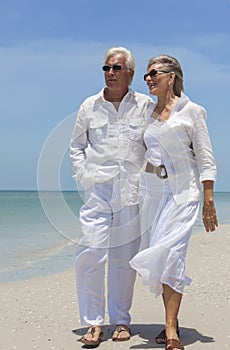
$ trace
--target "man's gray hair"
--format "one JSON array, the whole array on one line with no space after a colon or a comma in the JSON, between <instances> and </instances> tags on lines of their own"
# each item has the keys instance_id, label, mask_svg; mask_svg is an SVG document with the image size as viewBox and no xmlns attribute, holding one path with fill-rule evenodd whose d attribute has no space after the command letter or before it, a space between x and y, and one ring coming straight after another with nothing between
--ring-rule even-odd
<instances>
[{"instance_id":1,"label":"man's gray hair","mask_svg":"<svg viewBox=\"0 0 230 350\"><path fill-rule=\"evenodd\" d=\"M109 57L114 56L120 54L124 55L126 58L126 67L131 70L134 71L135 71L135 65L136 67L135 60L135 59L133 55L130 50L129 50L124 47L113 47L109 49L108 49L105 55L105 63L106 63Z\"/></svg>"}]
</instances>

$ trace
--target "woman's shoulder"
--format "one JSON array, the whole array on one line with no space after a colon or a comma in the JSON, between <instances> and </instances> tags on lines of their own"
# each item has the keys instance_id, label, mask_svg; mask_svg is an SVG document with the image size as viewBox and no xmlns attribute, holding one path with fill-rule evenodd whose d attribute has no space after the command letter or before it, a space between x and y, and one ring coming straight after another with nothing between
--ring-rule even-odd
<instances>
[{"instance_id":1,"label":"woman's shoulder","mask_svg":"<svg viewBox=\"0 0 230 350\"><path fill-rule=\"evenodd\" d=\"M206 111L204 106L201 105L193 100L191 100L188 96L184 95L185 99L186 97L187 102L186 106L190 109L195 111L196 112L204 111L204 112Z\"/></svg>"},{"instance_id":2,"label":"woman's shoulder","mask_svg":"<svg viewBox=\"0 0 230 350\"><path fill-rule=\"evenodd\" d=\"M206 115L206 111L205 107L196 102L192 100L187 96L184 93L181 97L181 99L183 103L184 111L190 111L194 116L194 114L199 115Z\"/></svg>"}]
</instances>

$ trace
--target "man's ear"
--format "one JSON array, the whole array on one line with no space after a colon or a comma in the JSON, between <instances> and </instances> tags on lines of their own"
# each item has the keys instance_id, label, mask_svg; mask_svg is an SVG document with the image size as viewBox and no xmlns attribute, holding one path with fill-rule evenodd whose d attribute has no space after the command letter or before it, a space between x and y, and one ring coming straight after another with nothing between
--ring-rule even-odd
<instances>
[{"instance_id":1,"label":"man's ear","mask_svg":"<svg viewBox=\"0 0 230 350\"><path fill-rule=\"evenodd\" d=\"M134 71L130 69L129 70L130 83L130 85L132 81L134 76Z\"/></svg>"}]
</instances>

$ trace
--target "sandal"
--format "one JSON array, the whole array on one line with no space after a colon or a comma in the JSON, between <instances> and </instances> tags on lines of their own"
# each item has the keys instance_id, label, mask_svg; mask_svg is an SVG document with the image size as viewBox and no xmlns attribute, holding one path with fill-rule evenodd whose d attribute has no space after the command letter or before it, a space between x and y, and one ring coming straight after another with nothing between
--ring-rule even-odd
<instances>
[{"instance_id":1,"label":"sandal","mask_svg":"<svg viewBox=\"0 0 230 350\"><path fill-rule=\"evenodd\" d=\"M103 327L101 326L91 326L88 330L86 334L80 339L81 342L90 347L95 347L99 346L101 339L103 335ZM92 335L91 336L91 340L88 339L84 336L88 334ZM97 333L98 335L94 341L93 339Z\"/></svg>"},{"instance_id":2,"label":"sandal","mask_svg":"<svg viewBox=\"0 0 230 350\"><path fill-rule=\"evenodd\" d=\"M168 350L185 350L184 346L181 344L179 340L173 339L167 339L165 346L165 349Z\"/></svg>"},{"instance_id":3,"label":"sandal","mask_svg":"<svg viewBox=\"0 0 230 350\"><path fill-rule=\"evenodd\" d=\"M164 328L155 338L156 343L159 344L165 344L166 342L166 333ZM179 328L179 324L177 319L177 334L179 338L180 333Z\"/></svg>"},{"instance_id":4,"label":"sandal","mask_svg":"<svg viewBox=\"0 0 230 350\"><path fill-rule=\"evenodd\" d=\"M130 339L131 335L129 327L126 325L117 325L112 337L112 340L115 341L126 341ZM120 335L122 332L126 332L128 335L125 337L120 337Z\"/></svg>"}]
</instances>

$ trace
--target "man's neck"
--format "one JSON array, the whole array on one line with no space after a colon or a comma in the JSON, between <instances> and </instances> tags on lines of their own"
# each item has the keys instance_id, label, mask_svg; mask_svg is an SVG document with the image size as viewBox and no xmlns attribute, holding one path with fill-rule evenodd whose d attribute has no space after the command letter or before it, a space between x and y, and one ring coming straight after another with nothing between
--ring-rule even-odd
<instances>
[{"instance_id":1,"label":"man's neck","mask_svg":"<svg viewBox=\"0 0 230 350\"><path fill-rule=\"evenodd\" d=\"M109 101L110 102L121 102L125 95L127 94L128 90L128 89L121 91L120 89L118 90L113 89L105 88L104 92L104 96L105 100Z\"/></svg>"}]
</instances>

